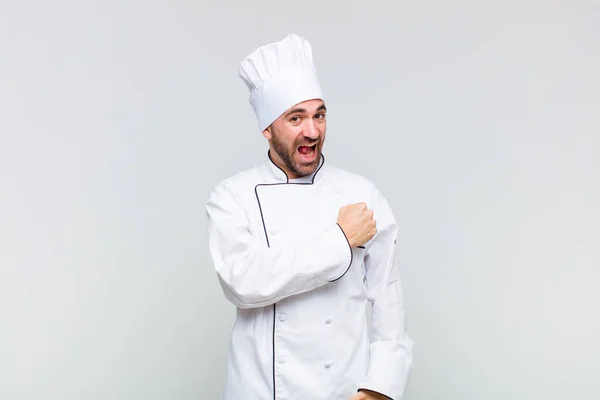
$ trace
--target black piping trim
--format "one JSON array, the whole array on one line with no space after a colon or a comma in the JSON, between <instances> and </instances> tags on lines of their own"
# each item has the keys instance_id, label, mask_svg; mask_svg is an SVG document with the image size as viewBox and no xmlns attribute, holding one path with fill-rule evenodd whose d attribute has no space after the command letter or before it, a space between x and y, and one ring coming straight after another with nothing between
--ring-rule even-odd
<instances>
[{"instance_id":1,"label":"black piping trim","mask_svg":"<svg viewBox=\"0 0 600 400\"><path fill-rule=\"evenodd\" d=\"M384 394L370 389L364 388L360 388L356 391L359 392L364 391L368 391L379 394L380 395L385 397L387 399L392 400L394 399Z\"/></svg>"},{"instance_id":2,"label":"black piping trim","mask_svg":"<svg viewBox=\"0 0 600 400\"><path fill-rule=\"evenodd\" d=\"M366 247L364 246L356 246L359 248L366 249Z\"/></svg>"},{"instance_id":3,"label":"black piping trim","mask_svg":"<svg viewBox=\"0 0 600 400\"><path fill-rule=\"evenodd\" d=\"M292 185L310 185L314 184L315 178L325 162L325 157L321 153L322 161L313 176L311 182L298 182L290 183L288 175L278 165L274 163L270 155L270 149L267 154L271 163L279 169L286 177L286 183L281 182L269 184L257 184L255 187L255 194L259 208L267 245L270 248L270 244L263 213L258 192L258 186L269 186L284 185L288 184ZM276 302L273 305L273 347L272 360L273 382L273 400L276 400L275 365L276 365L275 358L275 352L276 348L275 343L276 315Z\"/></svg>"},{"instance_id":4,"label":"black piping trim","mask_svg":"<svg viewBox=\"0 0 600 400\"><path fill-rule=\"evenodd\" d=\"M276 400L276 393L275 388L276 390L275 377L275 347L276 349L275 342L275 329L276 323L275 325L276 315L276 305L274 302L273 307L273 333L272 348L273 346L272 356L273 360L272 360L273 382L273 399Z\"/></svg>"},{"instance_id":5,"label":"black piping trim","mask_svg":"<svg viewBox=\"0 0 600 400\"><path fill-rule=\"evenodd\" d=\"M337 278L336 278L333 280L329 281L330 283L338 280L344 276L347 273L351 266L353 261L353 257L352 248L348 239L345 233L339 223L336 223L340 229L344 236L348 244L348 246L350 250L351 257L350 262L348 266L342 275Z\"/></svg>"},{"instance_id":6,"label":"black piping trim","mask_svg":"<svg viewBox=\"0 0 600 400\"><path fill-rule=\"evenodd\" d=\"M264 223L264 218L262 208L258 194L258 190L257 192L259 186L263 185L264 184L259 184L255 186L255 194L259 208L262 223L267 243L267 246L270 247L270 245L265 222Z\"/></svg>"}]
</instances>

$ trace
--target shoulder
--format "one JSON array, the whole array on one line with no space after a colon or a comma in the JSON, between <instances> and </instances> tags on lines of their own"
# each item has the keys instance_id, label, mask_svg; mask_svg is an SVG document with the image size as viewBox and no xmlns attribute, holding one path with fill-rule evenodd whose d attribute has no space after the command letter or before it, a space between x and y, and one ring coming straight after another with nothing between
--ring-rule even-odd
<instances>
[{"instance_id":1,"label":"shoulder","mask_svg":"<svg viewBox=\"0 0 600 400\"><path fill-rule=\"evenodd\" d=\"M350 170L344 169L334 165L328 165L327 174L327 181L335 186L339 186L344 190L355 195L357 199L363 199L372 208L388 214L393 218L391 208L386 197L373 180L366 176Z\"/></svg>"},{"instance_id":2,"label":"shoulder","mask_svg":"<svg viewBox=\"0 0 600 400\"><path fill-rule=\"evenodd\" d=\"M374 182L369 178L356 172L333 165L327 165L326 170L328 181L333 182L339 185L351 187L360 192L376 193L378 190Z\"/></svg>"},{"instance_id":3,"label":"shoulder","mask_svg":"<svg viewBox=\"0 0 600 400\"><path fill-rule=\"evenodd\" d=\"M254 187L256 181L258 181L261 174L261 166L253 166L253 167L243 170L231 175L227 176L216 183L212 188L210 192L208 201L225 196L238 197L237 193L242 192L245 187Z\"/></svg>"}]
</instances>

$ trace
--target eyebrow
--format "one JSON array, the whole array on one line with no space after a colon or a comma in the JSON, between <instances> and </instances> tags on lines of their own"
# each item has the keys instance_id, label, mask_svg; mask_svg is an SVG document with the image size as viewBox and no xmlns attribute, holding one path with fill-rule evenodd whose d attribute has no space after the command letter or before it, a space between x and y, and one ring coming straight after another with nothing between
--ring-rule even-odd
<instances>
[{"instance_id":1,"label":"eyebrow","mask_svg":"<svg viewBox=\"0 0 600 400\"><path fill-rule=\"evenodd\" d=\"M302 108L293 108L285 114L286 117L296 113L306 113L307 111L306 109ZM327 109L324 103L315 111L326 111Z\"/></svg>"}]
</instances>

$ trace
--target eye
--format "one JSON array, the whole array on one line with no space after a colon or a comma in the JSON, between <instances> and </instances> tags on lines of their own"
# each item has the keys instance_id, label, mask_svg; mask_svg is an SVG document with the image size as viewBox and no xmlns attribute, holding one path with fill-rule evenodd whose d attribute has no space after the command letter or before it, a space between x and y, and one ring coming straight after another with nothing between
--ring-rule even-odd
<instances>
[{"instance_id":1,"label":"eye","mask_svg":"<svg viewBox=\"0 0 600 400\"><path fill-rule=\"evenodd\" d=\"M314 116L318 119L323 119L325 118L325 114L323 113L319 113Z\"/></svg>"},{"instance_id":2,"label":"eye","mask_svg":"<svg viewBox=\"0 0 600 400\"><path fill-rule=\"evenodd\" d=\"M296 123L300 121L300 117L298 116L294 116L290 118L290 122Z\"/></svg>"}]
</instances>

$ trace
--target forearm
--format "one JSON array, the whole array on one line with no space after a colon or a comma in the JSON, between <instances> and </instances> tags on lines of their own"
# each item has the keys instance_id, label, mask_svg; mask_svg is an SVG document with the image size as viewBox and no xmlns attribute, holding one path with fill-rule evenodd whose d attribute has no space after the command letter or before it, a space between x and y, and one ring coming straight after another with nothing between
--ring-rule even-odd
<instances>
[{"instance_id":1,"label":"forearm","mask_svg":"<svg viewBox=\"0 0 600 400\"><path fill-rule=\"evenodd\" d=\"M226 243L216 231L210 239L211 250L220 282L228 299L237 306L241 308L263 307L277 302L287 297L312 290L337 279L345 273L351 263L352 251L339 225L333 224L323 234L291 244L272 247L267 247L264 243L255 241L224 249L221 244Z\"/></svg>"}]
</instances>

